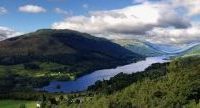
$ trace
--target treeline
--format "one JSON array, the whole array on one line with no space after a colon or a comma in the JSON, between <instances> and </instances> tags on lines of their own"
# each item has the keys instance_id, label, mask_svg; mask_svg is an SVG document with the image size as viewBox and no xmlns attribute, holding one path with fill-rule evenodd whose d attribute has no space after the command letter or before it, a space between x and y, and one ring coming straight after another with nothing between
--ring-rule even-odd
<instances>
[{"instance_id":1,"label":"treeline","mask_svg":"<svg viewBox=\"0 0 200 108\"><path fill-rule=\"evenodd\" d=\"M7 56L0 56L0 65L14 65L19 64L26 63L34 61L49 62L53 62L63 64L72 64L80 62L87 60L98 60L102 61L106 59L100 59L94 56L91 56L89 57L86 52L86 54L74 54L76 55L65 54L49 55L35 55L29 54L31 55L27 55L19 56L21 55Z\"/></svg>"},{"instance_id":2,"label":"treeline","mask_svg":"<svg viewBox=\"0 0 200 108\"><path fill-rule=\"evenodd\" d=\"M25 76L21 76L8 73L6 76L2 77L0 77L0 95L3 94L5 94L11 92L24 91L24 92L28 91L32 91L36 88L43 87L44 85L48 85L49 84L49 80L53 78L47 76L45 77L39 78L41 77L36 78Z\"/></svg>"}]
</instances>

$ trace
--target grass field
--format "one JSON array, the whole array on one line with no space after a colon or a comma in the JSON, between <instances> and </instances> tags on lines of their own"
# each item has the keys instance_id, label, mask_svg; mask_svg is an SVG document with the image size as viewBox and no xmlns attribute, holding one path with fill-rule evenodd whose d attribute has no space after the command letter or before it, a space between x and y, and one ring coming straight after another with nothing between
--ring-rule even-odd
<instances>
[{"instance_id":1,"label":"grass field","mask_svg":"<svg viewBox=\"0 0 200 108\"><path fill-rule=\"evenodd\" d=\"M14 100L0 100L0 108L20 108L20 107L21 104L25 104L26 108L36 108L36 102L32 101L28 101Z\"/></svg>"},{"instance_id":2,"label":"grass field","mask_svg":"<svg viewBox=\"0 0 200 108\"><path fill-rule=\"evenodd\" d=\"M18 75L22 77L39 78L43 77L47 77L47 76L52 78L54 79L58 79L58 80L62 78L62 79L69 80L74 80L76 76L77 72L71 72L62 70L68 66L66 66L61 64L53 63L48 63L44 62L44 63L39 62L35 62L33 63L37 65L41 68L39 69L25 69L23 64L13 65L10 66L0 65L0 79L1 77L3 78L8 75L8 73L12 75ZM59 70L61 71L58 71Z\"/></svg>"}]
</instances>

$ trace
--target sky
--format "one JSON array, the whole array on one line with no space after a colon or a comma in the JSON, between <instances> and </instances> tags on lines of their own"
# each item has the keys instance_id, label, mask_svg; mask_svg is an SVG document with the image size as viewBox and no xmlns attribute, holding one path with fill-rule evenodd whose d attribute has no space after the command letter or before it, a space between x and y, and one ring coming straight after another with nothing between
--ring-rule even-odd
<instances>
[{"instance_id":1,"label":"sky","mask_svg":"<svg viewBox=\"0 0 200 108\"><path fill-rule=\"evenodd\" d=\"M174 44L191 43L200 42L200 0L0 0L0 37L11 37L19 35L25 33L32 32L38 29L48 28L55 29L70 29L88 33L98 37L102 37L110 39L138 39L154 43L167 44Z\"/></svg>"}]
</instances>

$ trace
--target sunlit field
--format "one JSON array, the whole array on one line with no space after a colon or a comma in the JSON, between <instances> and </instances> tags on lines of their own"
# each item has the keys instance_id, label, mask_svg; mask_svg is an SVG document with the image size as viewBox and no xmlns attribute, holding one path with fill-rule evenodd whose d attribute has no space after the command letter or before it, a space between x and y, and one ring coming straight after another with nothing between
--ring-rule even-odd
<instances>
[{"instance_id":1,"label":"sunlit field","mask_svg":"<svg viewBox=\"0 0 200 108\"><path fill-rule=\"evenodd\" d=\"M24 108L23 106L25 106L25 108L31 108L36 108L36 102L32 101L28 101L14 100L0 100L0 108L20 108L20 107Z\"/></svg>"}]
</instances>

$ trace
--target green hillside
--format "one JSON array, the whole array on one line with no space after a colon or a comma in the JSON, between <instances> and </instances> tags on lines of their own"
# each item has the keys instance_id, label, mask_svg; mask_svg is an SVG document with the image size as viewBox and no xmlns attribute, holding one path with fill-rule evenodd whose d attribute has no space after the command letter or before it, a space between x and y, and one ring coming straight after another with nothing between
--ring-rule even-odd
<instances>
[{"instance_id":1,"label":"green hillside","mask_svg":"<svg viewBox=\"0 0 200 108\"><path fill-rule=\"evenodd\" d=\"M112 42L119 44L124 47L133 52L144 56L156 56L163 55L164 53L154 49L147 45L143 42L135 39L116 39L111 41L114 41Z\"/></svg>"},{"instance_id":2,"label":"green hillside","mask_svg":"<svg viewBox=\"0 0 200 108\"><path fill-rule=\"evenodd\" d=\"M190 49L185 52L184 51L184 56L198 55L200 55L200 45L198 45Z\"/></svg>"},{"instance_id":3,"label":"green hillside","mask_svg":"<svg viewBox=\"0 0 200 108\"><path fill-rule=\"evenodd\" d=\"M32 101L27 101L13 100L0 100L0 108L36 108L36 102Z\"/></svg>"}]
</instances>

